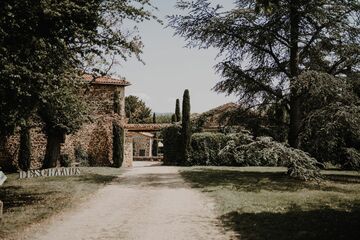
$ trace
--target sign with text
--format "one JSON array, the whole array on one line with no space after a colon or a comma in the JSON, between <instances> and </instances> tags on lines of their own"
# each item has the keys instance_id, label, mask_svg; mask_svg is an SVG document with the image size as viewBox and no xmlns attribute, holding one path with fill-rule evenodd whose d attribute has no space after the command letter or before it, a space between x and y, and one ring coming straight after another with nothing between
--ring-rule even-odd
<instances>
[{"instance_id":1,"label":"sign with text","mask_svg":"<svg viewBox=\"0 0 360 240\"><path fill-rule=\"evenodd\" d=\"M80 168L52 168L50 169L34 170L24 171L20 171L20 174L19 178L21 179L26 178L43 177L62 176L71 176L80 175Z\"/></svg>"},{"instance_id":2,"label":"sign with text","mask_svg":"<svg viewBox=\"0 0 360 240\"><path fill-rule=\"evenodd\" d=\"M0 172L0 186L5 182L7 178L5 174L1 171Z\"/></svg>"}]
</instances>

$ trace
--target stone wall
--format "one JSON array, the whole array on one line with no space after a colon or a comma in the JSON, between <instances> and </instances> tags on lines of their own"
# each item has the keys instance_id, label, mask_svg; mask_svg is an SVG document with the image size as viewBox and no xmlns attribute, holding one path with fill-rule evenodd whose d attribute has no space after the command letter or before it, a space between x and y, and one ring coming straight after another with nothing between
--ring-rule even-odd
<instances>
[{"instance_id":1,"label":"stone wall","mask_svg":"<svg viewBox=\"0 0 360 240\"><path fill-rule=\"evenodd\" d=\"M129 134L132 136L133 140L133 155L136 157L141 156L141 151L143 151L143 156L148 156L146 157L152 156L152 149L153 135L151 134L148 135L148 133L141 133L133 132Z\"/></svg>"},{"instance_id":2,"label":"stone wall","mask_svg":"<svg viewBox=\"0 0 360 240\"><path fill-rule=\"evenodd\" d=\"M11 170L17 166L18 160L19 148L19 144L20 136L18 130L14 135L10 137L2 144L0 144L0 166L5 170ZM45 155L46 143L46 137L42 130L41 126L30 129L31 143L32 150L31 161L31 168L36 169L41 167L43 159Z\"/></svg>"},{"instance_id":3,"label":"stone wall","mask_svg":"<svg viewBox=\"0 0 360 240\"><path fill-rule=\"evenodd\" d=\"M75 149L80 148L84 150L89 157L89 161L94 165L101 166L108 166L112 164L112 124L114 120L124 125L126 121L125 116L125 87L114 85L89 85L84 89L85 99L88 102L90 110L90 117L88 121L84 123L80 130L74 134L66 136L64 145L62 143L61 154L67 155L71 161L75 162ZM19 145L19 134L17 133L10 137L4 142L0 144L0 166L4 169L17 164ZM40 168L43 159L45 155L46 143L46 138L39 127L31 129L32 153L32 159L31 168L34 169ZM120 115L115 115L113 111L114 92L119 91ZM132 166L132 143L127 143L128 150L131 144L131 158L128 153L124 166Z\"/></svg>"}]
</instances>

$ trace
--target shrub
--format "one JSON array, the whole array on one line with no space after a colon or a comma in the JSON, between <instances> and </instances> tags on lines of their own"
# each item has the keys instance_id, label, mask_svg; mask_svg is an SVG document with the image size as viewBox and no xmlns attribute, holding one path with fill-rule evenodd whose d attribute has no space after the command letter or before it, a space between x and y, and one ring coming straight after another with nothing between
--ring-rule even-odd
<instances>
[{"instance_id":1,"label":"shrub","mask_svg":"<svg viewBox=\"0 0 360 240\"><path fill-rule=\"evenodd\" d=\"M169 127L162 130L161 134L163 138L163 142L164 146L163 150L164 154L164 164L167 165L177 165L180 157L179 156L180 149L181 145L181 135L180 130L181 132L181 127L177 125L174 125Z\"/></svg>"},{"instance_id":2,"label":"shrub","mask_svg":"<svg viewBox=\"0 0 360 240\"><path fill-rule=\"evenodd\" d=\"M299 149L287 148L285 154L284 153L283 165L287 167L288 169L288 175L294 178L307 181L308 180L317 180L317 181L321 179L321 175L319 167L318 168L319 163L316 159L312 158L309 154Z\"/></svg>"},{"instance_id":3,"label":"shrub","mask_svg":"<svg viewBox=\"0 0 360 240\"><path fill-rule=\"evenodd\" d=\"M358 149L350 148L346 148L344 151L344 158L343 156L344 161L342 165L343 168L353 170L353 169L358 170L360 170L360 151L356 150Z\"/></svg>"},{"instance_id":4,"label":"shrub","mask_svg":"<svg viewBox=\"0 0 360 240\"><path fill-rule=\"evenodd\" d=\"M74 150L75 160L75 161L79 163L80 166L89 166L89 161L87 152L83 148L79 143L78 146L77 144Z\"/></svg>"},{"instance_id":5,"label":"shrub","mask_svg":"<svg viewBox=\"0 0 360 240\"><path fill-rule=\"evenodd\" d=\"M192 148L191 154L191 158L187 163L188 165L239 166L283 166L288 168L288 174L292 177L304 180L319 179L320 173L318 166L318 162L308 154L300 150L291 148L279 142L274 141L271 137L260 137L253 140L250 134L244 133L231 134L227 135L219 133L199 133L193 135L191 144Z\"/></svg>"},{"instance_id":6,"label":"shrub","mask_svg":"<svg viewBox=\"0 0 360 240\"><path fill-rule=\"evenodd\" d=\"M323 163L330 162L333 164L339 164L346 168L356 165L356 162L359 162L356 152L360 150L360 107L355 105L347 106L337 103L312 112L309 116L305 118L303 125L304 130L300 136L302 149L308 152L319 161Z\"/></svg>"},{"instance_id":7,"label":"shrub","mask_svg":"<svg viewBox=\"0 0 360 240\"><path fill-rule=\"evenodd\" d=\"M241 145L247 144L253 141L252 136L247 133L249 132L243 132L231 134L226 135L221 133L213 133L206 132L202 133L197 133L192 135L191 142L191 159L188 160L187 165L237 165L236 163L237 153L234 149Z\"/></svg>"},{"instance_id":8,"label":"shrub","mask_svg":"<svg viewBox=\"0 0 360 240\"><path fill-rule=\"evenodd\" d=\"M191 142L191 156L186 163L186 165L221 165L218 158L218 154L221 149L225 146L226 142L226 135L219 133L208 133L197 133L192 135Z\"/></svg>"},{"instance_id":9,"label":"shrub","mask_svg":"<svg viewBox=\"0 0 360 240\"><path fill-rule=\"evenodd\" d=\"M70 167L71 165L71 161L72 163L71 159L70 159L68 154L61 154L60 157L60 166L65 167Z\"/></svg>"}]
</instances>

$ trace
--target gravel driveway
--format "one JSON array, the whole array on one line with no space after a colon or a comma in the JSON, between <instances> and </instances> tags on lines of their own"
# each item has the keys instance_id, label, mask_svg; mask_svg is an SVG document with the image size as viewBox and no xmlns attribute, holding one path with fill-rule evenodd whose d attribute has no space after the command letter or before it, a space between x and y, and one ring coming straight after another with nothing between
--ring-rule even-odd
<instances>
[{"instance_id":1,"label":"gravel driveway","mask_svg":"<svg viewBox=\"0 0 360 240\"><path fill-rule=\"evenodd\" d=\"M92 198L73 211L69 211L59 215L52 219L49 226L33 235L27 239L52 240L76 240L80 239L93 240L111 239L140 240L187 240L194 239L198 240L223 239L236 239L225 232L215 215L213 202L200 192L189 187L180 176L176 167L155 166L148 162L138 163L130 170L95 194Z\"/></svg>"}]
</instances>

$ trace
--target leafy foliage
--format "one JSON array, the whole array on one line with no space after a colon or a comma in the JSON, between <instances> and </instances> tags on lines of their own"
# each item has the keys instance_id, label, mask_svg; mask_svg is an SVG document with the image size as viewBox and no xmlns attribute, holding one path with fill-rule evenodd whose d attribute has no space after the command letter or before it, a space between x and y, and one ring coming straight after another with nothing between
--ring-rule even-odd
<instances>
[{"instance_id":1,"label":"leafy foliage","mask_svg":"<svg viewBox=\"0 0 360 240\"><path fill-rule=\"evenodd\" d=\"M186 163L186 165L222 165L223 163L219 161L218 154L225 145L227 141L227 137L223 134L219 133L196 133L192 135L191 144L191 157Z\"/></svg>"},{"instance_id":2,"label":"leafy foliage","mask_svg":"<svg viewBox=\"0 0 360 240\"><path fill-rule=\"evenodd\" d=\"M311 71L305 72L294 82L294 88L302 98L302 112L303 116L302 129L300 136L301 148L310 153L320 162L330 162L344 166L356 166L357 158L357 154L349 154L348 149L353 149L349 152L354 153L360 150L360 110L357 103L360 102L347 78L334 77L328 74ZM353 162L353 164L346 164L346 162ZM351 156L355 156L352 161Z\"/></svg>"},{"instance_id":3,"label":"leafy foliage","mask_svg":"<svg viewBox=\"0 0 360 240\"><path fill-rule=\"evenodd\" d=\"M19 1L5 0L0 2L0 103L0 138L11 135L16 127L22 124L34 115L39 114L46 125L45 129L48 134L51 132L53 139L46 145L53 148L47 150L47 159L58 160L60 141L53 138L76 131L82 121L83 114L81 101L78 97L79 89L74 83L76 75L81 75L85 71L96 74L107 74L98 66L93 65L93 59L105 61L111 56L117 55L124 59L132 55L138 56L141 52L142 44L137 34L133 34L123 27L124 20L129 20L136 23L154 17L145 7L151 5L148 0L119 1L113 0L101 0L81 1L77 0L61 1L52 0L46 1ZM49 166L57 163L48 162Z\"/></svg>"},{"instance_id":4,"label":"leafy foliage","mask_svg":"<svg viewBox=\"0 0 360 240\"><path fill-rule=\"evenodd\" d=\"M129 118L129 122L132 123L146 123L149 118L150 118L151 114L151 109L145 105L145 102L140 99L138 98L140 97L130 95L125 98L125 107L126 117Z\"/></svg>"},{"instance_id":5,"label":"leafy foliage","mask_svg":"<svg viewBox=\"0 0 360 240\"><path fill-rule=\"evenodd\" d=\"M88 167L89 165L89 158L87 152L81 145L82 144L77 144L74 148L75 161L79 163L81 165L79 166Z\"/></svg>"}]
</instances>

